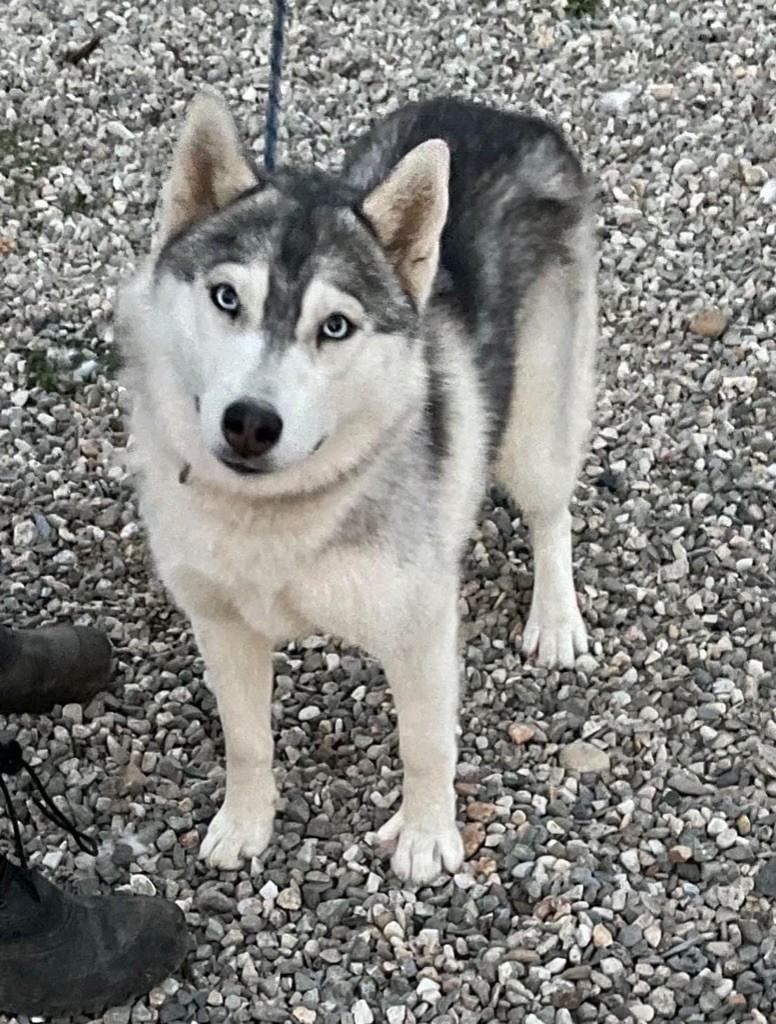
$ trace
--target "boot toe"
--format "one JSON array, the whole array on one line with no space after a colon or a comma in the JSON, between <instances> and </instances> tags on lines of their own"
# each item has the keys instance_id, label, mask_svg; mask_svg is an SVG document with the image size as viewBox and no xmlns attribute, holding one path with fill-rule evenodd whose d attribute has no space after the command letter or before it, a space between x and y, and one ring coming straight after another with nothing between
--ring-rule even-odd
<instances>
[{"instance_id":1,"label":"boot toe","mask_svg":"<svg viewBox=\"0 0 776 1024\"><path fill-rule=\"evenodd\" d=\"M57 704L88 702L97 693L108 687L112 670L113 652L108 637L94 627L57 626L13 632L6 660L0 667L0 713L42 713Z\"/></svg>"},{"instance_id":2,"label":"boot toe","mask_svg":"<svg viewBox=\"0 0 776 1024\"><path fill-rule=\"evenodd\" d=\"M156 898L128 894L82 899L68 895L34 874L35 899L20 870L13 868L11 882L6 891L6 902L19 923L6 934L0 928L0 1012L50 1017L79 1013L99 1013L112 1006L121 1005L143 995L173 973L180 965L188 949L189 939L184 916L175 904Z\"/></svg>"},{"instance_id":3,"label":"boot toe","mask_svg":"<svg viewBox=\"0 0 776 1024\"><path fill-rule=\"evenodd\" d=\"M157 898L119 894L111 899L111 926L116 936L111 953L100 966L102 978L97 977L92 985L93 993L90 1009L103 1009L107 1006L120 1004L147 992L175 972L187 953L189 941L184 915L175 904ZM106 986L105 977L110 979Z\"/></svg>"},{"instance_id":4,"label":"boot toe","mask_svg":"<svg viewBox=\"0 0 776 1024\"><path fill-rule=\"evenodd\" d=\"M107 636L99 630L92 627L74 627L78 638L79 654L79 662L84 671L90 678L94 686L107 684L110 678L113 666L113 648Z\"/></svg>"}]
</instances>

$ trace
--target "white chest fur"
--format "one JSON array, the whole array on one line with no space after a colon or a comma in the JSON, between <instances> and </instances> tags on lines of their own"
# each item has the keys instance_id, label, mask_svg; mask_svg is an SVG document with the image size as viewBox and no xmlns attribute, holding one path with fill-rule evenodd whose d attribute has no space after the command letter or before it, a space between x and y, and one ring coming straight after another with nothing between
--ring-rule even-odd
<instances>
[{"instance_id":1,"label":"white chest fur","mask_svg":"<svg viewBox=\"0 0 776 1024\"><path fill-rule=\"evenodd\" d=\"M384 543L356 544L334 539L347 505L341 501L315 500L305 508L297 503L254 504L199 487L194 480L180 485L172 473L153 470L145 475L141 491L141 505L159 572L179 604L192 617L215 618L237 616L274 643L318 631L338 634L378 652L387 639L406 627L406 620L428 580L433 551L419 551L409 562Z\"/></svg>"}]
</instances>

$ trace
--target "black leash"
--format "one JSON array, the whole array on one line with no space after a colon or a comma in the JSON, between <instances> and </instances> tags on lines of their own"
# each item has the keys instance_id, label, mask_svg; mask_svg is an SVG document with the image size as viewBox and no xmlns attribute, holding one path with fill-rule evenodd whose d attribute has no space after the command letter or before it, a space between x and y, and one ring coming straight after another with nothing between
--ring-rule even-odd
<instances>
[{"instance_id":1,"label":"black leash","mask_svg":"<svg viewBox=\"0 0 776 1024\"><path fill-rule=\"evenodd\" d=\"M270 63L270 77L264 151L264 166L267 173L275 170L282 73L282 61L285 39L287 0L275 0Z\"/></svg>"},{"instance_id":2,"label":"black leash","mask_svg":"<svg viewBox=\"0 0 776 1024\"><path fill-rule=\"evenodd\" d=\"M59 811L47 793L36 771L24 758L22 750L18 741L0 736L0 792L2 792L13 832L16 854L23 868L29 872L29 866L22 840L20 823L4 776L10 777L19 775L25 770L37 792L32 798L33 802L46 817L72 837L80 849L84 852L96 856L99 848L97 842L80 831L74 823Z\"/></svg>"}]
</instances>

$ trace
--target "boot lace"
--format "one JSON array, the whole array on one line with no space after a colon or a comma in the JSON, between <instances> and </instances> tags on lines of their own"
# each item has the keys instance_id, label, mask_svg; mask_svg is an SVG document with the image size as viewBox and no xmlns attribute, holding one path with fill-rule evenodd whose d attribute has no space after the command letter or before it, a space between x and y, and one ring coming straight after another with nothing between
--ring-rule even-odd
<instances>
[{"instance_id":1,"label":"boot lace","mask_svg":"<svg viewBox=\"0 0 776 1024\"><path fill-rule=\"evenodd\" d=\"M96 856L98 852L97 842L78 829L76 825L58 809L46 791L36 770L25 760L21 747L17 741L7 736L0 735L0 786L13 832L16 854L23 869L29 874L29 866L22 839L20 822L11 797L6 778L20 775L25 771L37 792L30 798L41 812L52 822L71 836L79 848L84 852Z\"/></svg>"}]
</instances>

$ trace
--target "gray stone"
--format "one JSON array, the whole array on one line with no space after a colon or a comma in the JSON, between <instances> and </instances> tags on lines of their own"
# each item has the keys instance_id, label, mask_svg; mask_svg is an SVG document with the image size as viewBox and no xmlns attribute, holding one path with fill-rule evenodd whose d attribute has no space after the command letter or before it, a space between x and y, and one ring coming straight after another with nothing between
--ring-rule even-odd
<instances>
[{"instance_id":1,"label":"gray stone","mask_svg":"<svg viewBox=\"0 0 776 1024\"><path fill-rule=\"evenodd\" d=\"M567 770L582 773L588 772L597 774L608 771L611 763L608 754L590 743L579 740L563 748L560 753L560 764Z\"/></svg>"},{"instance_id":2,"label":"gray stone","mask_svg":"<svg viewBox=\"0 0 776 1024\"><path fill-rule=\"evenodd\" d=\"M764 863L758 872L755 878L755 890L760 894L771 897L776 897L776 858L771 858Z\"/></svg>"}]
</instances>

